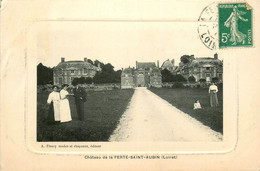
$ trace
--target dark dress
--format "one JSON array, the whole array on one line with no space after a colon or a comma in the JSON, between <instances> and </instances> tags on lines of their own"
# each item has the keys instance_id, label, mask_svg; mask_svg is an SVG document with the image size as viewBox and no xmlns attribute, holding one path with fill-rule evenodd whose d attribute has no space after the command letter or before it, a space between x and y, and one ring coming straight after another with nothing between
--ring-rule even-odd
<instances>
[{"instance_id":1,"label":"dark dress","mask_svg":"<svg viewBox=\"0 0 260 171\"><path fill-rule=\"evenodd\" d=\"M50 103L48 113L47 120L48 124L55 124L56 123L54 117L54 111L53 102L51 102L51 105Z\"/></svg>"},{"instance_id":2,"label":"dark dress","mask_svg":"<svg viewBox=\"0 0 260 171\"><path fill-rule=\"evenodd\" d=\"M85 112L84 109L86 100L87 102L86 96L86 92L84 88L80 87L76 88L74 88L73 91L75 98L75 103L78 116L79 120L83 121L84 119Z\"/></svg>"},{"instance_id":3,"label":"dark dress","mask_svg":"<svg viewBox=\"0 0 260 171\"><path fill-rule=\"evenodd\" d=\"M210 106L213 107L217 107L219 105L218 101L217 92L214 90L210 90Z\"/></svg>"}]
</instances>

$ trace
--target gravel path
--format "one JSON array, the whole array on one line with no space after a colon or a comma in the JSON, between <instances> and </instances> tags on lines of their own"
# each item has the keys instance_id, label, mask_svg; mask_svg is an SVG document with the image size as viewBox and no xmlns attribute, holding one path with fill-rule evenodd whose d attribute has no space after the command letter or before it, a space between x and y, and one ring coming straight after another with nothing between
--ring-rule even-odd
<instances>
[{"instance_id":1,"label":"gravel path","mask_svg":"<svg viewBox=\"0 0 260 171\"><path fill-rule=\"evenodd\" d=\"M219 133L212 130L187 114L179 110L161 98L145 88L136 88L127 110L125 112L122 116L118 125L111 136L110 135L109 141L222 141L222 134Z\"/></svg>"}]
</instances>

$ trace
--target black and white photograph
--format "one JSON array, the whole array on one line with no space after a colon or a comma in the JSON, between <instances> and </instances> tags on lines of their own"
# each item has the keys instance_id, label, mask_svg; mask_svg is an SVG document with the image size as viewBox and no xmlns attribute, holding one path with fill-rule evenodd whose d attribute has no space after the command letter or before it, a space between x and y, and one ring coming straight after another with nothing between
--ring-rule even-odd
<instances>
[{"instance_id":1,"label":"black and white photograph","mask_svg":"<svg viewBox=\"0 0 260 171\"><path fill-rule=\"evenodd\" d=\"M44 142L157 142L222 142L223 136L223 56L216 51L208 50L202 52L199 48L205 48L198 35L193 23L182 29L174 23L168 22L163 23L157 22L144 23L128 21L121 22L98 22L84 23L61 24L54 24L53 30L42 30L38 33L37 46L38 55L37 70L37 142ZM197 37L199 43L189 43Z\"/></svg>"}]
</instances>

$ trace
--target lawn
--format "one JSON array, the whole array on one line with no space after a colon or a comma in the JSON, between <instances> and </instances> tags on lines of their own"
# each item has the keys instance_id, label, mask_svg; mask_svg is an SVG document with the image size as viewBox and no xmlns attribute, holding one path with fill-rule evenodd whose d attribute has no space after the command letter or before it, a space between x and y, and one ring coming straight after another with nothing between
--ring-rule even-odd
<instances>
[{"instance_id":1,"label":"lawn","mask_svg":"<svg viewBox=\"0 0 260 171\"><path fill-rule=\"evenodd\" d=\"M76 111L74 98L73 96L69 97L71 111L72 117L72 121L67 123L61 123L54 125L49 125L47 119L49 105L46 103L48 96L49 92L43 92L37 94L37 141L98 141L108 141L109 136L111 135L113 131L116 127L119 121L122 114L124 113L133 94L134 90L124 90L114 89L116 90L102 91L88 91L88 100L85 104L85 121L79 121Z\"/></svg>"},{"instance_id":2,"label":"lawn","mask_svg":"<svg viewBox=\"0 0 260 171\"><path fill-rule=\"evenodd\" d=\"M223 90L220 89L218 93L218 97L220 106L218 107L210 107L209 104L209 98L208 89L202 88L150 88L151 91L167 101L174 106L184 112L188 114L192 117L196 119L205 125L210 127L212 129L223 134ZM193 110L193 106L195 99L199 99L203 109L195 110Z\"/></svg>"}]
</instances>

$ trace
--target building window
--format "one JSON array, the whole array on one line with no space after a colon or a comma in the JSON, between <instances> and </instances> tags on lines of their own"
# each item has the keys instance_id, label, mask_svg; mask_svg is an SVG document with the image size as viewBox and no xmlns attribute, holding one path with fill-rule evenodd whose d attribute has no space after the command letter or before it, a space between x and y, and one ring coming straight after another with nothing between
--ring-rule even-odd
<instances>
[{"instance_id":1,"label":"building window","mask_svg":"<svg viewBox=\"0 0 260 171\"><path fill-rule=\"evenodd\" d=\"M84 73L88 73L88 72L87 68L84 68Z\"/></svg>"},{"instance_id":2,"label":"building window","mask_svg":"<svg viewBox=\"0 0 260 171\"><path fill-rule=\"evenodd\" d=\"M71 70L71 74L74 74L75 71L73 70Z\"/></svg>"},{"instance_id":3,"label":"building window","mask_svg":"<svg viewBox=\"0 0 260 171\"><path fill-rule=\"evenodd\" d=\"M59 85L62 85L62 78L59 78Z\"/></svg>"},{"instance_id":4,"label":"building window","mask_svg":"<svg viewBox=\"0 0 260 171\"><path fill-rule=\"evenodd\" d=\"M210 68L208 67L206 67L206 70L210 70Z\"/></svg>"}]
</instances>

